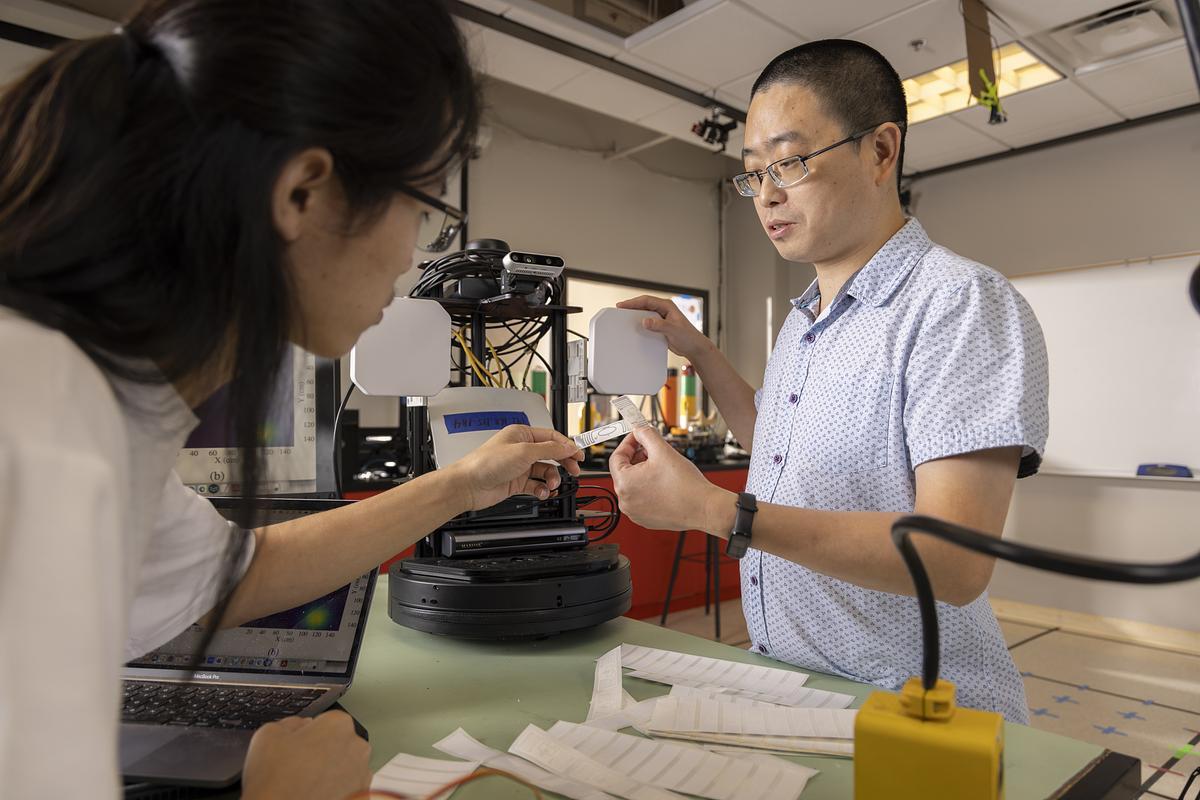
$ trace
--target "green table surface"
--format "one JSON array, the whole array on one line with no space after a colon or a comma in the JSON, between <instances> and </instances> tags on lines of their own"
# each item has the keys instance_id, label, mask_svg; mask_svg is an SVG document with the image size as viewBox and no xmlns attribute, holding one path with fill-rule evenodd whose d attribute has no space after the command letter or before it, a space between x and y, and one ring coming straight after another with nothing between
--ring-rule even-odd
<instances>
[{"instance_id":1,"label":"green table surface","mask_svg":"<svg viewBox=\"0 0 1200 800\"><path fill-rule=\"evenodd\" d=\"M631 619L620 618L593 628L533 642L471 642L421 633L394 624L387 614L387 576L379 577L354 683L341 704L367 727L373 749L371 766L377 769L398 753L447 758L431 745L458 727L490 746L503 751L530 722L546 730L557 720L584 721L591 694L595 659L623 642L790 670L787 665L747 651ZM1102 747L1006 722L1006 800L1041 800L1054 794L1104 752ZM805 800L853 798L853 765L852 760L800 755L793 760L820 770L804 793ZM453 798L529 798L528 789L490 776L458 789ZM876 687L813 672L806 686L856 695L856 708ZM667 693L667 686L626 678L624 687L639 700Z\"/></svg>"}]
</instances>

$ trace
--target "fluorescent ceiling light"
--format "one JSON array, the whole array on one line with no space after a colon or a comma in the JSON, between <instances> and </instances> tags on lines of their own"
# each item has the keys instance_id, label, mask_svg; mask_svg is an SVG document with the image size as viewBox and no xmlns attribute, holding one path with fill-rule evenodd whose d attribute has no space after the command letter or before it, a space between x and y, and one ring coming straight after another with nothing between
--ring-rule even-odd
<instances>
[{"instance_id":1,"label":"fluorescent ceiling light","mask_svg":"<svg viewBox=\"0 0 1200 800\"><path fill-rule=\"evenodd\" d=\"M907 100L909 124L913 124L958 111L978 102L970 94L967 60L960 61L905 80L903 84ZM1061 74L1040 61L1016 41L992 51L997 74L998 93L1001 98L1062 79Z\"/></svg>"}]
</instances>

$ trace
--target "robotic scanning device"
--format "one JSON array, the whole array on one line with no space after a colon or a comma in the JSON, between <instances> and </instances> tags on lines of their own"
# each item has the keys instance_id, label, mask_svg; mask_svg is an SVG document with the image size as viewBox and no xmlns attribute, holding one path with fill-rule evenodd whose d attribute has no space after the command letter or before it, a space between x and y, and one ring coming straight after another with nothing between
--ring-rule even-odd
<instances>
[{"instance_id":1,"label":"robotic scanning device","mask_svg":"<svg viewBox=\"0 0 1200 800\"><path fill-rule=\"evenodd\" d=\"M405 405L412 478L449 465L470 454L507 425L519 424L567 431L568 402L585 400L589 378L600 392L619 394L653 394L666 381L666 339L641 327L646 312L606 309L593 320L588 341L568 341L568 316L582 310L565 304L564 260L559 256L513 250L502 240L471 241L464 250L421 265L422 274L409 297L399 298L385 311L383 322L366 332L351 353L351 381L367 395L401 396ZM616 544L599 543L615 529L620 517L615 496L606 487L592 486L564 474L561 489L547 500L518 495L488 509L461 515L418 543L414 556L394 564L389 571L389 614L396 623L430 633L477 639L537 638L596 625L623 614L630 607L632 592L629 563ZM527 389L535 365L548 374L545 395ZM583 447L603 432L584 432Z\"/></svg>"}]
</instances>

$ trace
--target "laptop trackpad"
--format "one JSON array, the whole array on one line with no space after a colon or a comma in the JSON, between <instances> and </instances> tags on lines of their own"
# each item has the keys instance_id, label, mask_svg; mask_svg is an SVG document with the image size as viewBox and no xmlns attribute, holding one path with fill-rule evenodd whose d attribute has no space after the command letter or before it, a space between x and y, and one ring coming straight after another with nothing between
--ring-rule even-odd
<instances>
[{"instance_id":1,"label":"laptop trackpad","mask_svg":"<svg viewBox=\"0 0 1200 800\"><path fill-rule=\"evenodd\" d=\"M247 749L254 731L244 730L210 729L151 725L122 724L120 738L121 771L125 778L174 784L208 786L216 788L231 785L239 778Z\"/></svg>"}]
</instances>

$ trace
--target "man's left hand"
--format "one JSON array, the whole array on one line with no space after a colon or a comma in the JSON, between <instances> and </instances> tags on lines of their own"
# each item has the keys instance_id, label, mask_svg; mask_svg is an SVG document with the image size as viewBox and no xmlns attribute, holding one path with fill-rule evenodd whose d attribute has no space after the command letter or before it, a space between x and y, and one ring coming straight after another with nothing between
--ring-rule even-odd
<instances>
[{"instance_id":1,"label":"man's left hand","mask_svg":"<svg viewBox=\"0 0 1200 800\"><path fill-rule=\"evenodd\" d=\"M727 505L733 510L736 497L708 481L692 462L683 457L652 428L642 427L634 430L621 444L610 458L610 469L621 512L643 528L665 530L697 530L727 537L728 532L718 514L712 513L712 509Z\"/></svg>"}]
</instances>

